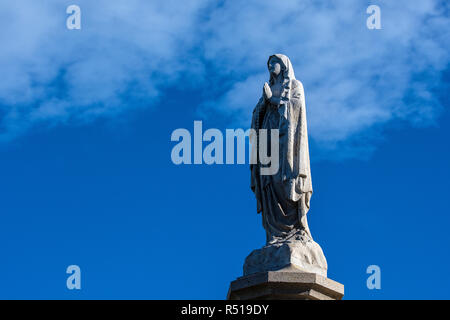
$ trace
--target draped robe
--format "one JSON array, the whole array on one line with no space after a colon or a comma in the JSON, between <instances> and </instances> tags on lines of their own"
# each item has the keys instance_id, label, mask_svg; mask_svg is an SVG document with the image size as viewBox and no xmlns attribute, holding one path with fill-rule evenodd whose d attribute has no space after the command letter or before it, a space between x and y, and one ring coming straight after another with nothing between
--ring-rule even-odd
<instances>
[{"instance_id":1,"label":"draped robe","mask_svg":"<svg viewBox=\"0 0 450 320\"><path fill-rule=\"evenodd\" d=\"M262 163L251 164L251 188L255 194L257 202L257 211L262 213L263 225L267 233L267 244L289 239L294 236L300 234L303 229L301 221L303 216L306 222L306 215L309 209L312 191L306 113L304 91L301 82L295 79L295 75L290 60L286 56L278 54L270 57L268 61L275 56L282 62L282 73L283 79L280 97L280 104L274 105L262 97L254 109L252 119L252 128L258 132L259 129L267 129L267 136L268 146L270 146L270 130L279 129L279 169L277 173L272 175L260 175Z\"/></svg>"}]
</instances>

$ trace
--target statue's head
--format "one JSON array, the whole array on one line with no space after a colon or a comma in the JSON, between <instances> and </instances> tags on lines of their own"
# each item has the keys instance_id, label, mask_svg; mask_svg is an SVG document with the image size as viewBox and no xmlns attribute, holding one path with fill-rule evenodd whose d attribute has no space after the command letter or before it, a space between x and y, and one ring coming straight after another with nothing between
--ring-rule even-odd
<instances>
[{"instance_id":1,"label":"statue's head","mask_svg":"<svg viewBox=\"0 0 450 320\"><path fill-rule=\"evenodd\" d=\"M286 55L280 54L275 54L270 56L267 64L270 75L271 81L279 75L281 74L287 83L290 79L291 80L295 79L294 71L292 67L291 63L289 59Z\"/></svg>"},{"instance_id":2,"label":"statue's head","mask_svg":"<svg viewBox=\"0 0 450 320\"><path fill-rule=\"evenodd\" d=\"M272 76L276 77L283 71L282 68L282 61L276 56L271 56L268 62L268 67L269 71Z\"/></svg>"}]
</instances>

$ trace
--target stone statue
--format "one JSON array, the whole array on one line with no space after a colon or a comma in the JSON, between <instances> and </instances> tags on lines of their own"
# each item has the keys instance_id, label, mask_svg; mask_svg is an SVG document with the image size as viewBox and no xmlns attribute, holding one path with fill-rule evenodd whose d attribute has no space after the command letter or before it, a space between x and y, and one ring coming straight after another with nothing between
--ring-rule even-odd
<instances>
[{"instance_id":1,"label":"stone statue","mask_svg":"<svg viewBox=\"0 0 450 320\"><path fill-rule=\"evenodd\" d=\"M327 262L319 245L313 241L307 222L307 214L309 210L312 190L306 115L305 97L302 83L296 79L292 65L288 57L281 54L275 54L268 59L268 67L270 74L269 83L264 83L263 94L253 112L252 121L252 127L257 133L261 129L266 129L268 142L271 138L270 130L279 129L279 169L277 173L270 175L259 174L263 165L259 162L251 165L251 188L255 194L257 205L257 212L262 214L263 226L266 232L266 246L251 253L247 258L244 265L244 275L266 271L300 271L316 273L326 277L327 267Z\"/></svg>"}]
</instances>

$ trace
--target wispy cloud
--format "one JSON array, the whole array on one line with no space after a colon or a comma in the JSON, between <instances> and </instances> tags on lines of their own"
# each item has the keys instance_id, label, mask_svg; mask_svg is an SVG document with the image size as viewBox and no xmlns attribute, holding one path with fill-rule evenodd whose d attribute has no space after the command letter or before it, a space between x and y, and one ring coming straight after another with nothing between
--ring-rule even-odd
<instances>
[{"instance_id":1,"label":"wispy cloud","mask_svg":"<svg viewBox=\"0 0 450 320\"><path fill-rule=\"evenodd\" d=\"M2 45L0 52L0 139L8 140L23 132L35 123L45 121L51 124L69 121L89 121L99 116L112 115L131 107L144 107L152 105L159 96L159 88L174 82L187 66L183 65L183 59L195 40L196 16L203 1L184 1L181 7L179 1L144 1L140 0L114 1L101 0L93 1L76 1L82 10L82 31L70 31L66 29L66 8L71 2L65 3L57 0L39 1L14 1L0 3L0 41Z\"/></svg>"},{"instance_id":2,"label":"wispy cloud","mask_svg":"<svg viewBox=\"0 0 450 320\"><path fill-rule=\"evenodd\" d=\"M415 126L432 124L443 107L432 92L442 86L441 74L448 66L450 59L449 39L450 21L448 4L435 0L423 0L414 4L407 0L377 1L381 8L382 30L367 30L366 25L366 7L372 3L357 0L335 1L290 0L276 1L257 0L239 1L154 1L135 0L119 1L78 1L83 13L82 33L65 30L65 7L71 3L50 0L41 2L31 1L3 2L0 6L0 67L2 74L0 81L0 137L6 141L39 122L59 123L67 121L89 121L99 116L116 114L132 106L149 107L164 93L161 89L174 83L184 73L198 79L197 85L201 91L204 68L210 68L227 89L218 93L214 102L205 101L204 105L217 111L234 115L243 122L238 125L248 125L248 117L261 92L262 84L267 78L264 68L268 56L279 51L291 57L297 76L305 85L311 139L323 148L352 149L345 143L356 141L373 128L382 126L396 119L406 120ZM133 99L139 103L124 103Z\"/></svg>"},{"instance_id":3,"label":"wispy cloud","mask_svg":"<svg viewBox=\"0 0 450 320\"><path fill-rule=\"evenodd\" d=\"M249 101L256 101L261 92L263 75L257 75L269 55L276 52L286 53L292 60L297 77L304 83L311 135L313 140L323 148L332 149L340 147L349 151L349 147L342 144L360 138L363 144L367 144L367 130L397 119L405 119L414 124L431 124L442 107L432 91L442 85L441 72L448 67L450 51L450 22L448 6L431 0L413 4L409 1L377 1L381 8L382 30L368 30L366 24L368 3L356 0L335 2L299 1L247 1L241 6L228 2L212 14L208 27L212 38L207 42L206 57L221 64L220 69L232 73L239 69L241 80L230 84L230 91L223 95L219 105L225 112L234 112L241 108L243 115L248 115L253 105L249 105ZM217 107L217 103L206 105Z\"/></svg>"}]
</instances>

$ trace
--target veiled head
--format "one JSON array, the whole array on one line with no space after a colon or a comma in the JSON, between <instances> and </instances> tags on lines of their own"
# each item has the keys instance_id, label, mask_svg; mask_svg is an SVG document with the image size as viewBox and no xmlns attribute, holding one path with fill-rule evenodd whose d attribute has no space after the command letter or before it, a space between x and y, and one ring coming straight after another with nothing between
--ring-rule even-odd
<instances>
[{"instance_id":1,"label":"veiled head","mask_svg":"<svg viewBox=\"0 0 450 320\"><path fill-rule=\"evenodd\" d=\"M270 74L274 76L278 76L280 73L280 72L284 71L282 65L283 64L281 60L277 57L276 56L272 56L269 60L268 63L268 67Z\"/></svg>"},{"instance_id":2,"label":"veiled head","mask_svg":"<svg viewBox=\"0 0 450 320\"><path fill-rule=\"evenodd\" d=\"M288 80L292 80L295 79L295 76L293 68L289 58L285 55L281 54L275 54L271 56L270 56L267 63L269 72L271 76L270 77L271 81L281 73L282 74L284 79Z\"/></svg>"}]
</instances>

